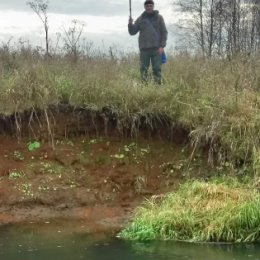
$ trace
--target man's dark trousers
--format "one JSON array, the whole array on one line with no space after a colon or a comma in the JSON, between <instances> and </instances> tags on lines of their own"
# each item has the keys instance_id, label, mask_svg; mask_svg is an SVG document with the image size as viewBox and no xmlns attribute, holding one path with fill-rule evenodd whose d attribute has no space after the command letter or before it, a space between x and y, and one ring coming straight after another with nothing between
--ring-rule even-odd
<instances>
[{"instance_id":1,"label":"man's dark trousers","mask_svg":"<svg viewBox=\"0 0 260 260\"><path fill-rule=\"evenodd\" d=\"M151 61L152 66L153 76L155 83L160 84L161 84L161 66L162 64L161 59L161 55L157 53L157 48L150 48L146 49L142 49L140 52L140 68L141 78L144 83L147 83L148 77L148 71L150 63Z\"/></svg>"}]
</instances>

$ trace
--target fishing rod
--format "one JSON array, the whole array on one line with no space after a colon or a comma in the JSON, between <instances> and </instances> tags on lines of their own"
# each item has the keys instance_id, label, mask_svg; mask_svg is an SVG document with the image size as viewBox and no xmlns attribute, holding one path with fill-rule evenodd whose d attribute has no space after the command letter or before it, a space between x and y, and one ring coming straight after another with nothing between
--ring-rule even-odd
<instances>
[{"instance_id":1,"label":"fishing rod","mask_svg":"<svg viewBox=\"0 0 260 260\"><path fill-rule=\"evenodd\" d=\"M129 8L130 18L132 18L132 2L133 1L129 0Z\"/></svg>"}]
</instances>

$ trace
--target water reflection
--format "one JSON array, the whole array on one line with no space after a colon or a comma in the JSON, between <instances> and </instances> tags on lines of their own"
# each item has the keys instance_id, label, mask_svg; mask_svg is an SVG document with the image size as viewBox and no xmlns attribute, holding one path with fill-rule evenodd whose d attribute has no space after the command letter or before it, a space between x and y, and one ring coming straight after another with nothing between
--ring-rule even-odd
<instances>
[{"instance_id":1,"label":"water reflection","mask_svg":"<svg viewBox=\"0 0 260 260\"><path fill-rule=\"evenodd\" d=\"M43 223L39 225L34 224L18 226L8 226L0 228L0 260L77 260L81 259L90 260L153 260L199 260L203 259L212 260L260 260L260 244L238 244L234 245L230 244L223 245L209 244L174 243L169 241L163 242L143 242L145 243L123 241L115 238L111 238L111 234L98 233L94 235L89 233L87 224L81 222L71 222L67 223Z\"/></svg>"},{"instance_id":2,"label":"water reflection","mask_svg":"<svg viewBox=\"0 0 260 260\"><path fill-rule=\"evenodd\" d=\"M114 240L107 248L102 245L95 248L90 247L90 251L94 251L92 256L91 254L89 259L101 260L102 259L110 260L115 259L115 256L120 257L116 259L131 260L149 260L153 259L162 260L200 260L204 259L211 260L244 260L249 259L260 260L260 244L236 245L197 244L185 243L176 243L168 241L166 242L150 242L140 243L126 242L118 240Z\"/></svg>"}]
</instances>

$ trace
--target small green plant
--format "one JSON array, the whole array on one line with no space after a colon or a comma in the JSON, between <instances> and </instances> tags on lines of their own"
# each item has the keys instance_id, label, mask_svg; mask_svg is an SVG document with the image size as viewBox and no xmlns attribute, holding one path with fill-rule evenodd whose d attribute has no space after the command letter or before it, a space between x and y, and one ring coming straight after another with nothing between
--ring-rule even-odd
<instances>
[{"instance_id":1,"label":"small green plant","mask_svg":"<svg viewBox=\"0 0 260 260\"><path fill-rule=\"evenodd\" d=\"M121 153L117 153L119 154L110 155L110 157L116 159L113 161L117 164L116 165L120 166L124 165L128 163L128 158L125 154Z\"/></svg>"},{"instance_id":2,"label":"small green plant","mask_svg":"<svg viewBox=\"0 0 260 260\"><path fill-rule=\"evenodd\" d=\"M77 187L80 186L78 183L72 180L69 180L68 183L67 182L69 188L72 189Z\"/></svg>"},{"instance_id":3,"label":"small green plant","mask_svg":"<svg viewBox=\"0 0 260 260\"><path fill-rule=\"evenodd\" d=\"M40 142L36 141L31 142L27 143L27 147L29 151L33 151L40 148L41 145Z\"/></svg>"},{"instance_id":4,"label":"small green plant","mask_svg":"<svg viewBox=\"0 0 260 260\"><path fill-rule=\"evenodd\" d=\"M22 153L18 151L14 151L13 154L13 159L16 161L23 161L24 159L24 157Z\"/></svg>"},{"instance_id":5,"label":"small green plant","mask_svg":"<svg viewBox=\"0 0 260 260\"><path fill-rule=\"evenodd\" d=\"M134 143L127 144L129 145L124 145L124 146L123 150L128 153L129 152L131 152L136 151L137 147L137 144L133 142Z\"/></svg>"},{"instance_id":6,"label":"small green plant","mask_svg":"<svg viewBox=\"0 0 260 260\"><path fill-rule=\"evenodd\" d=\"M128 161L133 163L135 164L139 164L142 157L144 157L149 154L151 153L150 147L144 148L140 148L137 143L134 142L124 146L122 150L124 154L124 155L128 157Z\"/></svg>"},{"instance_id":7,"label":"small green plant","mask_svg":"<svg viewBox=\"0 0 260 260\"><path fill-rule=\"evenodd\" d=\"M116 155L112 155L110 156L116 159L121 160L125 158L125 155L123 154L114 154Z\"/></svg>"},{"instance_id":8,"label":"small green plant","mask_svg":"<svg viewBox=\"0 0 260 260\"><path fill-rule=\"evenodd\" d=\"M50 187L48 186L39 186L38 189L40 191L49 191L50 189Z\"/></svg>"},{"instance_id":9,"label":"small green plant","mask_svg":"<svg viewBox=\"0 0 260 260\"><path fill-rule=\"evenodd\" d=\"M103 138L102 137L95 139L91 139L89 142L89 144L96 144L102 142L103 142Z\"/></svg>"},{"instance_id":10,"label":"small green plant","mask_svg":"<svg viewBox=\"0 0 260 260\"><path fill-rule=\"evenodd\" d=\"M40 185L38 188L38 191L43 192L53 191L57 191L59 189L55 186L52 187L44 185Z\"/></svg>"},{"instance_id":11,"label":"small green plant","mask_svg":"<svg viewBox=\"0 0 260 260\"><path fill-rule=\"evenodd\" d=\"M61 165L52 164L48 162L42 162L40 163L40 167L39 169L41 173L54 174L59 174L63 172L64 171L64 167L60 166Z\"/></svg>"},{"instance_id":12,"label":"small green plant","mask_svg":"<svg viewBox=\"0 0 260 260\"><path fill-rule=\"evenodd\" d=\"M141 156L144 156L151 153L150 147L146 148L141 148L140 150Z\"/></svg>"},{"instance_id":13,"label":"small green plant","mask_svg":"<svg viewBox=\"0 0 260 260\"><path fill-rule=\"evenodd\" d=\"M17 187L19 191L21 191L24 195L32 197L34 197L34 195L31 189L32 188L32 184L28 183L23 183L25 184L22 184Z\"/></svg>"},{"instance_id":14,"label":"small green plant","mask_svg":"<svg viewBox=\"0 0 260 260\"><path fill-rule=\"evenodd\" d=\"M120 162L124 162L126 160L123 160L127 158L129 159L130 157L134 157L136 160L136 154L137 144L133 142L134 143L127 144L129 145L123 145L125 146L121 149L119 149L119 152L113 155L110 155L111 158L115 158L116 159Z\"/></svg>"},{"instance_id":15,"label":"small green plant","mask_svg":"<svg viewBox=\"0 0 260 260\"><path fill-rule=\"evenodd\" d=\"M23 173L15 170L14 170L10 172L9 175L9 179L12 179L13 180L21 178L23 175Z\"/></svg>"},{"instance_id":16,"label":"small green plant","mask_svg":"<svg viewBox=\"0 0 260 260\"><path fill-rule=\"evenodd\" d=\"M159 167L162 171L162 173L167 175L172 174L179 171L183 169L185 165L186 165L184 161L180 160L182 161L174 162L166 162L162 163Z\"/></svg>"},{"instance_id":17,"label":"small green plant","mask_svg":"<svg viewBox=\"0 0 260 260\"><path fill-rule=\"evenodd\" d=\"M67 140L66 143L66 145L73 147L75 146L73 145L75 145L73 141L69 140Z\"/></svg>"}]
</instances>

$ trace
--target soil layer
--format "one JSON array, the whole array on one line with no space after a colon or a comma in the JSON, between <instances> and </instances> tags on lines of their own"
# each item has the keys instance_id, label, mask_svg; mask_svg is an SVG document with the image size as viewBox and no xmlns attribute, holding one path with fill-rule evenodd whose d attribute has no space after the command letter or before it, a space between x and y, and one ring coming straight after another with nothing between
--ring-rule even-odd
<instances>
[{"instance_id":1,"label":"soil layer","mask_svg":"<svg viewBox=\"0 0 260 260\"><path fill-rule=\"evenodd\" d=\"M201 175L203 164L200 157L190 159L190 153L189 148L185 142L177 136L177 144L170 143L159 138L145 134L136 139L113 135L109 138L98 135L94 138L89 135L73 135L53 138L50 144L50 138L32 138L30 133L18 136L5 135L3 131L0 137L0 224L29 221L40 221L60 218L64 219L83 220L105 228L119 228L131 215L136 206L140 204L144 199L153 196L159 196L169 191L173 191L179 183L187 177ZM63 123L62 129L66 128Z\"/></svg>"}]
</instances>

